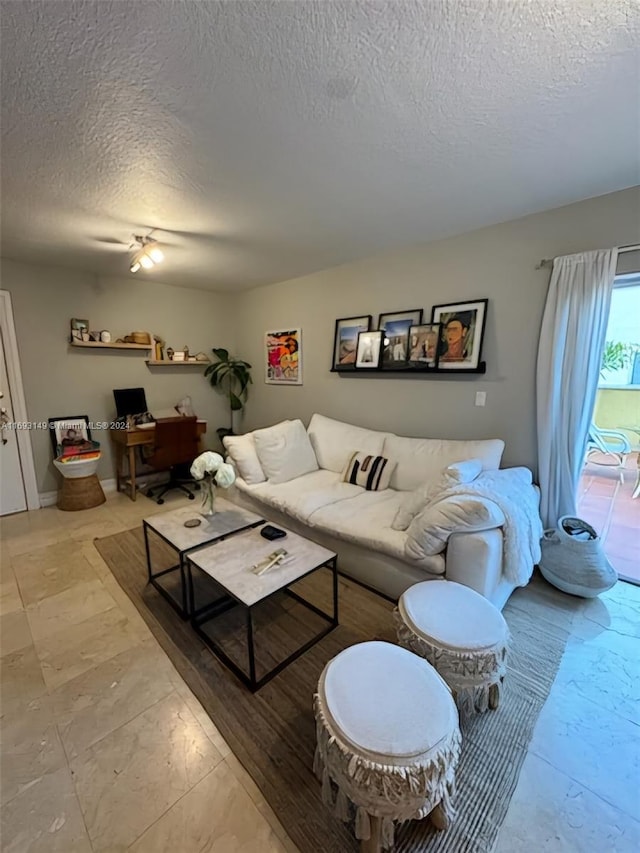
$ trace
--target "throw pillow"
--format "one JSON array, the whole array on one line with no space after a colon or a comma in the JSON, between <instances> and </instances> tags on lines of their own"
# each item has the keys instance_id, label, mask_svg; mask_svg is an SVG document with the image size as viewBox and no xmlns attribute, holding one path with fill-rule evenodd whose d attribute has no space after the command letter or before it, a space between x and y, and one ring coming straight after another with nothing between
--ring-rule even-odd
<instances>
[{"instance_id":1,"label":"throw pillow","mask_svg":"<svg viewBox=\"0 0 640 853\"><path fill-rule=\"evenodd\" d=\"M223 444L242 479L249 485L265 482L266 478L256 451L254 437L252 433L238 436L224 436Z\"/></svg>"},{"instance_id":2,"label":"throw pillow","mask_svg":"<svg viewBox=\"0 0 640 853\"><path fill-rule=\"evenodd\" d=\"M308 473L318 470L318 464L310 440L301 420L283 422L269 428L257 430L253 433L257 455L265 475L271 484L284 483Z\"/></svg>"},{"instance_id":3,"label":"throw pillow","mask_svg":"<svg viewBox=\"0 0 640 853\"><path fill-rule=\"evenodd\" d=\"M481 459L477 458L473 458L467 460L453 463L443 469L449 480L456 484L464 484L472 482L483 472L483 463Z\"/></svg>"},{"instance_id":4,"label":"throw pillow","mask_svg":"<svg viewBox=\"0 0 640 853\"><path fill-rule=\"evenodd\" d=\"M463 495L456 495L432 503L414 518L407 531L407 538L405 542L405 553L410 559L417 560L440 553L445 549L450 534L486 530L502 526L505 522L504 515L498 506L492 501L479 496Z\"/></svg>"},{"instance_id":5,"label":"throw pillow","mask_svg":"<svg viewBox=\"0 0 640 853\"><path fill-rule=\"evenodd\" d=\"M391 526L395 530L407 530L415 517L438 495L448 487L471 482L477 478L483 469L482 461L478 459L472 459L464 461L453 463L441 471L440 475L407 494L400 505L397 511Z\"/></svg>"},{"instance_id":6,"label":"throw pillow","mask_svg":"<svg viewBox=\"0 0 640 853\"><path fill-rule=\"evenodd\" d=\"M389 488L390 479L396 464L385 457L361 451L355 451L351 455L343 471L342 480L351 484L363 487L368 491L382 491Z\"/></svg>"}]
</instances>

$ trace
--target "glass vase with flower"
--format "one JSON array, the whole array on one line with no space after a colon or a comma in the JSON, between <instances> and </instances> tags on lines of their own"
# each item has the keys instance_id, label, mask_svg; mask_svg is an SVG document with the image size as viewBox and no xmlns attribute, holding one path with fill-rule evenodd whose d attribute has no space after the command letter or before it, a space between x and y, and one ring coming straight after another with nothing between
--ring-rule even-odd
<instances>
[{"instance_id":1,"label":"glass vase with flower","mask_svg":"<svg viewBox=\"0 0 640 853\"><path fill-rule=\"evenodd\" d=\"M229 464L225 462L220 454L210 451L205 451L196 458L191 466L190 473L195 480L201 483L202 493L202 505L201 514L206 518L212 517L215 513L215 507L216 487L227 489L234 483L236 478L234 468Z\"/></svg>"}]
</instances>

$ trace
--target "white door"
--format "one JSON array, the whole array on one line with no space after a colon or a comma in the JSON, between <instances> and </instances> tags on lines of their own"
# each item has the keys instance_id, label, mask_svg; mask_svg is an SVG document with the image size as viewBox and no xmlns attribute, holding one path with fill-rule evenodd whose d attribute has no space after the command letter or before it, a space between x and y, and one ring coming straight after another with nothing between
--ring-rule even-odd
<instances>
[{"instance_id":1,"label":"white door","mask_svg":"<svg viewBox=\"0 0 640 853\"><path fill-rule=\"evenodd\" d=\"M13 410L6 366L4 339L0 327L0 416L1 422L4 426L0 431L0 515L5 515L26 510L27 506L26 496L16 430L7 427L6 424L14 422Z\"/></svg>"}]
</instances>

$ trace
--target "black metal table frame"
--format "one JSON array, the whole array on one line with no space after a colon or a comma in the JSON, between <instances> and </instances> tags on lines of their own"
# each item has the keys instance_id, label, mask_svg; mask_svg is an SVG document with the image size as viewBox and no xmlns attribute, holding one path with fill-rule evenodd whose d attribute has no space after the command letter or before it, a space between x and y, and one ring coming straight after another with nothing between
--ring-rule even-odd
<instances>
[{"instance_id":1,"label":"black metal table frame","mask_svg":"<svg viewBox=\"0 0 640 853\"><path fill-rule=\"evenodd\" d=\"M170 540L150 525L147 521L143 519L143 526L148 576L148 581L169 603L184 620L188 619L191 614L190 602L193 598L189 596L186 575L186 559L188 554L205 547L216 544L232 536L260 526L266 522L263 518L201 544L182 550L178 549ZM179 562L178 564L155 574L152 571L148 532L150 530L178 554ZM177 601L170 593L161 586L157 579L176 571L180 571L181 580L182 604Z\"/></svg>"},{"instance_id":2,"label":"black metal table frame","mask_svg":"<svg viewBox=\"0 0 640 853\"><path fill-rule=\"evenodd\" d=\"M296 583L319 569L331 568L333 576L333 616L329 615L291 590L287 586L279 588L252 605L247 605L227 590L225 595L196 610L194 609L193 568L200 569L207 577L211 577L187 557L187 568L191 617L191 624L194 630L216 656L254 693L262 687L338 626L338 583L337 554L332 558L320 564L294 580L291 584ZM297 601L329 623L326 627L259 679L256 678L255 651L253 625L253 610L274 596L282 592ZM222 648L203 631L201 626L238 605L245 609L249 666L249 675L224 652ZM224 586L214 578L215 582L224 589Z\"/></svg>"}]
</instances>

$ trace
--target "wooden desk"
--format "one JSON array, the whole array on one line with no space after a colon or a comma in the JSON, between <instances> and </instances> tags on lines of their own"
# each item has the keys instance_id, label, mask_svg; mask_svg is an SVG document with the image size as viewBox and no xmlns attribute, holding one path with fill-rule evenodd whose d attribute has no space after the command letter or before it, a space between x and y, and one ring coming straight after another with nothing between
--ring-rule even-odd
<instances>
[{"instance_id":1,"label":"wooden desk","mask_svg":"<svg viewBox=\"0 0 640 853\"><path fill-rule=\"evenodd\" d=\"M110 429L110 436L116 451L116 462L117 490L120 491L122 484L126 483L127 473L122 471L123 465L123 460L127 459L128 475L130 482L130 497L132 501L136 501L136 475L135 456L136 448L142 446L153 446L155 442L155 427L145 429ZM197 432L200 440L207 430L207 421L197 420Z\"/></svg>"}]
</instances>

